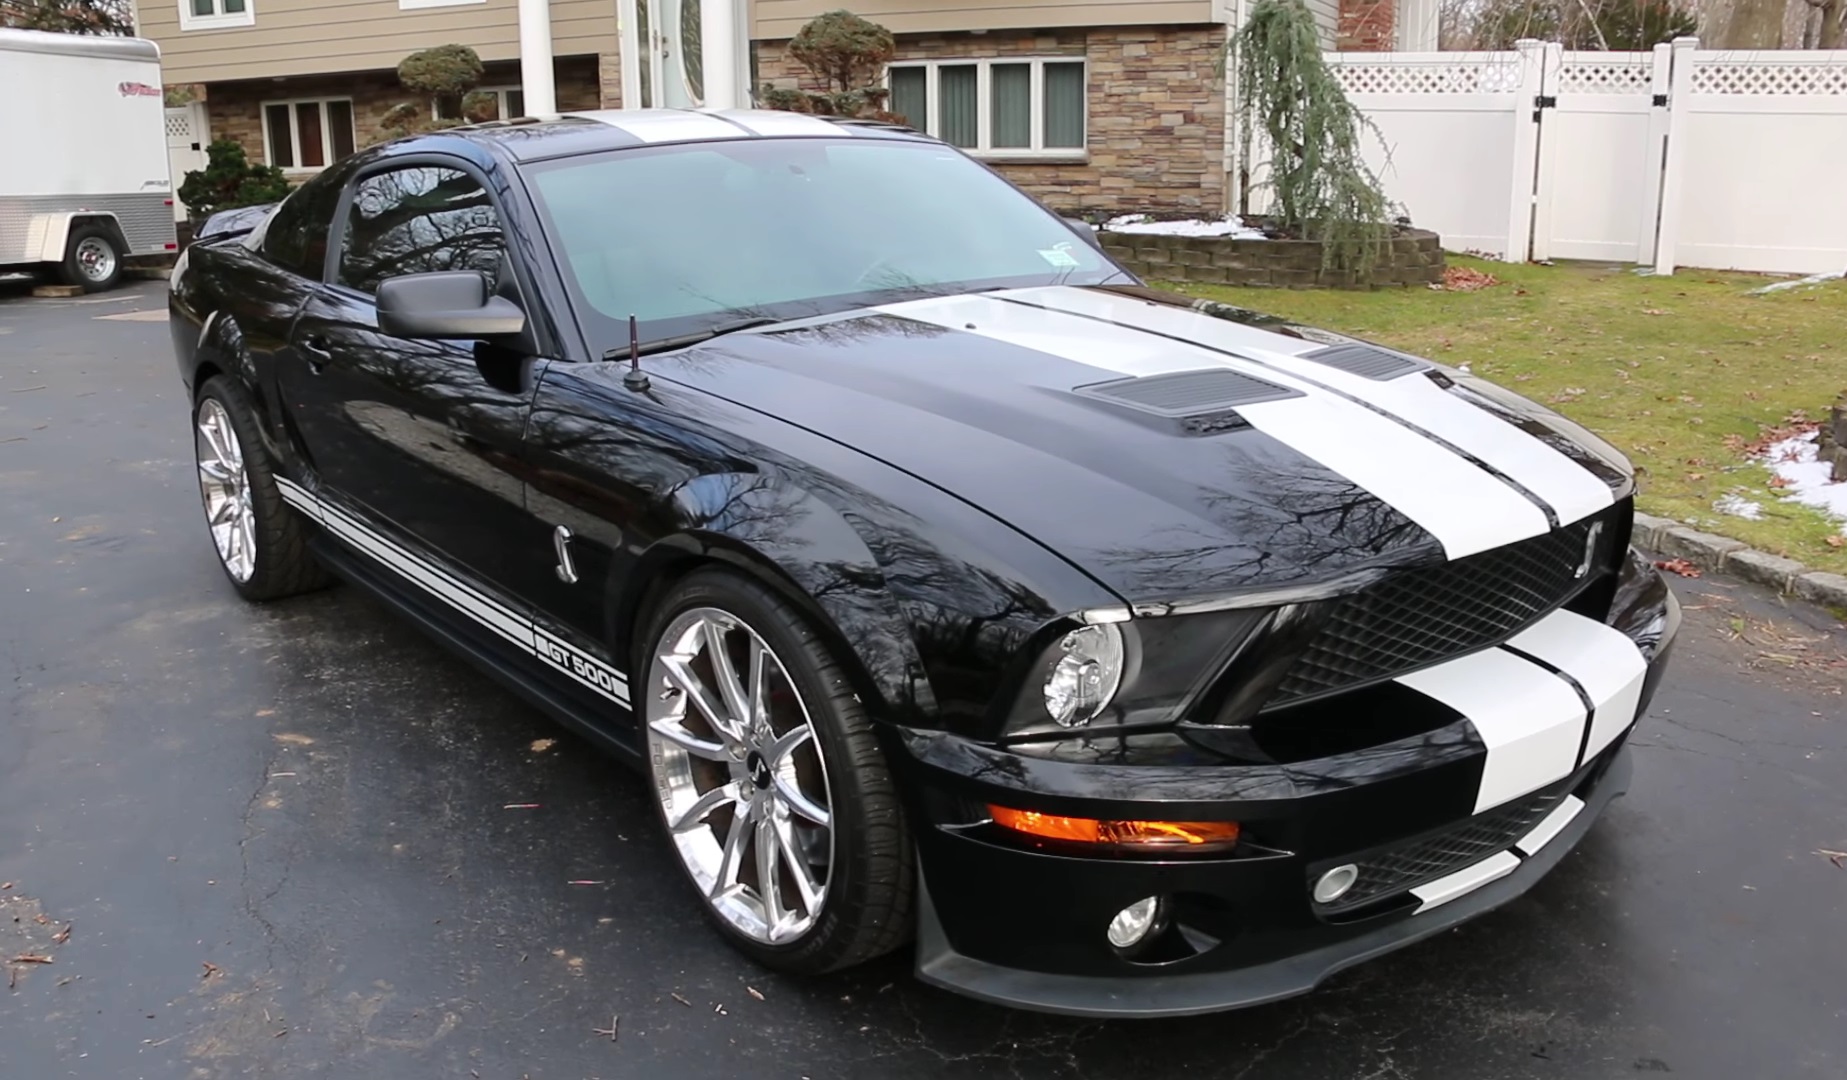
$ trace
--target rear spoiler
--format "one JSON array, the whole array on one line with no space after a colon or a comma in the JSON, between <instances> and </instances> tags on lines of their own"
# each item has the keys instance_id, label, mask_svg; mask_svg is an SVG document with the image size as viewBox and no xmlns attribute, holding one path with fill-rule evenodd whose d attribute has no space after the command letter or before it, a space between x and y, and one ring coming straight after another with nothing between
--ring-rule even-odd
<instances>
[{"instance_id":1,"label":"rear spoiler","mask_svg":"<svg viewBox=\"0 0 1847 1080\"><path fill-rule=\"evenodd\" d=\"M263 222L280 203L269 203L221 211L208 217L194 236L195 242L226 239L250 233Z\"/></svg>"}]
</instances>

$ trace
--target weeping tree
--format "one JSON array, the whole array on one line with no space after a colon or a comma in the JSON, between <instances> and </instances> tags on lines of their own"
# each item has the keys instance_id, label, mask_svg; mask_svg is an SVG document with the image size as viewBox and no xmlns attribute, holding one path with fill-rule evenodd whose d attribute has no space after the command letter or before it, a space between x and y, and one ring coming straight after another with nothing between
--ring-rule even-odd
<instances>
[{"instance_id":1,"label":"weeping tree","mask_svg":"<svg viewBox=\"0 0 1847 1080\"><path fill-rule=\"evenodd\" d=\"M894 36L886 28L845 10L835 10L816 17L803 26L789 43L789 53L825 87L824 93L764 86L759 99L767 108L818 114L893 120L900 119L883 110L890 91L879 84L885 66L896 53Z\"/></svg>"},{"instance_id":2,"label":"weeping tree","mask_svg":"<svg viewBox=\"0 0 1847 1080\"><path fill-rule=\"evenodd\" d=\"M1389 238L1394 209L1373 172L1365 164L1360 152L1362 134L1378 135L1377 128L1352 105L1324 59L1315 20L1303 0L1256 0L1245 24L1229 45L1241 107L1241 145L1248 161L1255 126L1270 148L1270 176L1264 182L1275 199L1275 227L1287 233L1323 243L1323 270L1368 278Z\"/></svg>"}]
</instances>

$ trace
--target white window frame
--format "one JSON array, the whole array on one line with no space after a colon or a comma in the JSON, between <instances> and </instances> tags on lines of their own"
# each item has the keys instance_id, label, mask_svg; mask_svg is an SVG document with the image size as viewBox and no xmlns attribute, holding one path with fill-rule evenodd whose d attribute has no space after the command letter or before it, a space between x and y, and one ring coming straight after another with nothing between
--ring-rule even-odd
<instances>
[{"instance_id":1,"label":"white window frame","mask_svg":"<svg viewBox=\"0 0 1847 1080\"><path fill-rule=\"evenodd\" d=\"M470 94L480 92L496 94L499 117L502 121L514 118L509 115L508 93L523 93L523 86L516 84L479 86L461 95L464 99ZM431 106L431 116L433 120L441 118L438 112L439 104L432 99Z\"/></svg>"},{"instance_id":2,"label":"white window frame","mask_svg":"<svg viewBox=\"0 0 1847 1080\"><path fill-rule=\"evenodd\" d=\"M331 103L342 102L347 104L354 124L353 141L356 153L360 147L357 135L357 113L353 108L353 100L347 97L307 97L301 98L263 100L259 105L263 136L263 156L265 164L274 164L270 160L271 137L269 110L276 106L289 106L292 158L297 164L282 168L285 174L313 175L336 162L330 120L326 106ZM304 166L299 164L302 159L299 125L296 120L296 107L302 104L315 104L321 107L321 133L323 166Z\"/></svg>"},{"instance_id":3,"label":"white window frame","mask_svg":"<svg viewBox=\"0 0 1847 1080\"><path fill-rule=\"evenodd\" d=\"M227 13L223 11L223 0L213 0L213 6L217 13L209 16L195 15L192 10L192 0L178 0L181 31L209 30L253 26L255 21L255 0L245 0L245 11Z\"/></svg>"},{"instance_id":4,"label":"white window frame","mask_svg":"<svg viewBox=\"0 0 1847 1080\"><path fill-rule=\"evenodd\" d=\"M1088 61L1084 56L1016 56L891 62L887 67L884 84L889 91L892 70L919 68L926 70L927 115L922 129L939 138L939 68L975 65L977 69L977 146L963 149L973 157L985 159L1083 162L1088 160L1089 113L1088 92ZM1079 147L1044 147L1044 66L1048 63L1080 64L1084 74L1083 117L1082 122L1085 144ZM992 147L992 109L991 68L995 65L1030 64L1030 147ZM917 118L906 117L915 125Z\"/></svg>"},{"instance_id":5,"label":"white window frame","mask_svg":"<svg viewBox=\"0 0 1847 1080\"><path fill-rule=\"evenodd\" d=\"M411 10L483 4L488 0L398 0L399 10Z\"/></svg>"}]
</instances>

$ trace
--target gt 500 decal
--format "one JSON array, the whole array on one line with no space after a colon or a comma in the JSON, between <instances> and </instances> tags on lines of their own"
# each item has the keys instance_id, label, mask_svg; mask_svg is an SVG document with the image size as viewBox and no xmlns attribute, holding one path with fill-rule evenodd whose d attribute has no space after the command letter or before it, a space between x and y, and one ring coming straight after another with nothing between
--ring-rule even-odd
<instances>
[{"instance_id":1,"label":"gt 500 decal","mask_svg":"<svg viewBox=\"0 0 1847 1080\"><path fill-rule=\"evenodd\" d=\"M537 655L592 689L623 705L628 705L628 688L624 676L582 652L535 628L534 642Z\"/></svg>"},{"instance_id":2,"label":"gt 500 decal","mask_svg":"<svg viewBox=\"0 0 1847 1080\"><path fill-rule=\"evenodd\" d=\"M336 508L287 478L277 477L277 484L284 499L353 549L369 557L525 651L535 654L576 680L623 706L628 704L627 682L623 674L533 626L530 619L492 598L447 569L398 544L370 527L356 516Z\"/></svg>"}]
</instances>

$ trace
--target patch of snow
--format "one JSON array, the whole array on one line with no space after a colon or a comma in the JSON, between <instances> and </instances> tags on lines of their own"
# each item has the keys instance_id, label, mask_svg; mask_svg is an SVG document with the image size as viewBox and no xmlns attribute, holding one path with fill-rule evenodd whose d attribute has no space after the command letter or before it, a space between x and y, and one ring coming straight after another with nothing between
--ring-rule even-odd
<instances>
[{"instance_id":1,"label":"patch of snow","mask_svg":"<svg viewBox=\"0 0 1847 1080\"><path fill-rule=\"evenodd\" d=\"M1729 492L1715 501L1712 508L1720 513L1751 520L1761 520L1763 513L1762 505Z\"/></svg>"},{"instance_id":2,"label":"patch of snow","mask_svg":"<svg viewBox=\"0 0 1847 1080\"><path fill-rule=\"evenodd\" d=\"M1267 239L1261 230L1246 226L1239 217L1230 214L1216 220L1191 219L1166 221L1152 220L1145 214L1129 214L1112 218L1104 224L1103 229L1110 232L1207 237L1228 237L1234 239Z\"/></svg>"},{"instance_id":3,"label":"patch of snow","mask_svg":"<svg viewBox=\"0 0 1847 1080\"><path fill-rule=\"evenodd\" d=\"M1847 271L1821 273L1802 278L1778 282L1748 291L1750 295L1759 295L1799 288L1812 287L1833 280L1839 280L1847 276Z\"/></svg>"},{"instance_id":4,"label":"patch of snow","mask_svg":"<svg viewBox=\"0 0 1847 1080\"><path fill-rule=\"evenodd\" d=\"M1818 459L1818 433L1812 432L1773 443L1766 451L1765 461L1777 476L1789 483L1783 490L1786 500L1817 508L1839 521L1847 524L1847 482L1831 481L1831 465Z\"/></svg>"}]
</instances>

